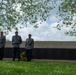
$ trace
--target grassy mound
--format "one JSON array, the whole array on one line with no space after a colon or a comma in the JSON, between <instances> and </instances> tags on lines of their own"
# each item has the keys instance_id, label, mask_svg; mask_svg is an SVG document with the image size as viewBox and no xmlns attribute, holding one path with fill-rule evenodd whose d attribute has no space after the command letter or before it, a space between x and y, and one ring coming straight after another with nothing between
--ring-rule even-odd
<instances>
[{"instance_id":1,"label":"grassy mound","mask_svg":"<svg viewBox=\"0 0 76 75\"><path fill-rule=\"evenodd\" d=\"M12 62L14 61L0 61L0 75L76 75L76 63L68 63L64 62L66 63L60 62L31 62L19 61L21 62L16 61Z\"/></svg>"}]
</instances>

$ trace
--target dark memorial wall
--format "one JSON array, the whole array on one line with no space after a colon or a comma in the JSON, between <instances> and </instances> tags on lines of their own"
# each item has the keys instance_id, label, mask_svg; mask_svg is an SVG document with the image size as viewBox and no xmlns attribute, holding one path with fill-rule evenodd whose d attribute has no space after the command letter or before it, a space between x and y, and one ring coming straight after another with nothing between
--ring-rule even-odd
<instances>
[{"instance_id":1,"label":"dark memorial wall","mask_svg":"<svg viewBox=\"0 0 76 75\"><path fill-rule=\"evenodd\" d=\"M32 55L33 59L56 59L59 60L57 59L68 60L76 60L76 49L68 48L34 48L33 51ZM11 48L5 48L4 51L4 58L12 58L13 56L13 49ZM21 48L20 51L20 52L24 52L25 50L25 48Z\"/></svg>"}]
</instances>

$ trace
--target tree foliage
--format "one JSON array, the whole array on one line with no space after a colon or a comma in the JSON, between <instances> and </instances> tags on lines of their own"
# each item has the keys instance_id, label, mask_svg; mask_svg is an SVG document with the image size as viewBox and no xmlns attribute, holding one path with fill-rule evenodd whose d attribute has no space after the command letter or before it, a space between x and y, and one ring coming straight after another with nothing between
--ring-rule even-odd
<instances>
[{"instance_id":1,"label":"tree foliage","mask_svg":"<svg viewBox=\"0 0 76 75\"><path fill-rule=\"evenodd\" d=\"M61 18L62 21L63 19L63 24L58 24L57 27L60 31L63 26L70 27L71 27L71 30L65 33L67 34L74 35L76 32L76 0L0 0L0 31L2 30L6 30L8 31L12 29L12 28L17 29L17 26L16 26L18 23L24 26L27 26L27 22L31 23L29 24L33 23L37 23L36 22L41 20L42 21L46 21L51 15L50 11L56 7L55 5L57 1L61 1L61 2L58 8L59 11L58 14ZM36 24L34 27L38 28L38 27Z\"/></svg>"},{"instance_id":2,"label":"tree foliage","mask_svg":"<svg viewBox=\"0 0 76 75\"><path fill-rule=\"evenodd\" d=\"M19 23L26 26L28 21L30 23L35 23L40 20L44 21L51 15L50 12L54 7L54 4L56 0L0 0L0 30L8 30L6 31L13 29L11 28L17 29L16 25ZM36 27L38 26L33 26Z\"/></svg>"},{"instance_id":3,"label":"tree foliage","mask_svg":"<svg viewBox=\"0 0 76 75\"><path fill-rule=\"evenodd\" d=\"M61 18L62 21L63 19L63 23L62 24L58 24L57 27L57 28L61 30L61 29L65 24L66 27L70 27L70 30L65 33L68 34L72 36L74 36L72 35L76 36L76 0L62 0L62 2L59 7L59 12L58 13Z\"/></svg>"}]
</instances>

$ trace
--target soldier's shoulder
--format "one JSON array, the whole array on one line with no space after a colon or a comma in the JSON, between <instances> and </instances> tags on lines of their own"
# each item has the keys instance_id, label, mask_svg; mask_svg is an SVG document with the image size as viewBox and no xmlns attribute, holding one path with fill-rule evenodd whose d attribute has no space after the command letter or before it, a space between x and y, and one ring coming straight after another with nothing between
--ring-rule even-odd
<instances>
[{"instance_id":1,"label":"soldier's shoulder","mask_svg":"<svg viewBox=\"0 0 76 75\"><path fill-rule=\"evenodd\" d=\"M5 37L7 36L2 36Z\"/></svg>"},{"instance_id":2,"label":"soldier's shoulder","mask_svg":"<svg viewBox=\"0 0 76 75\"><path fill-rule=\"evenodd\" d=\"M6 36L3 36L3 38L6 38Z\"/></svg>"},{"instance_id":3,"label":"soldier's shoulder","mask_svg":"<svg viewBox=\"0 0 76 75\"><path fill-rule=\"evenodd\" d=\"M13 35L12 38L16 36L14 35Z\"/></svg>"},{"instance_id":4,"label":"soldier's shoulder","mask_svg":"<svg viewBox=\"0 0 76 75\"><path fill-rule=\"evenodd\" d=\"M33 38L30 39L35 40Z\"/></svg>"},{"instance_id":5,"label":"soldier's shoulder","mask_svg":"<svg viewBox=\"0 0 76 75\"><path fill-rule=\"evenodd\" d=\"M18 37L21 37L19 34Z\"/></svg>"},{"instance_id":6,"label":"soldier's shoulder","mask_svg":"<svg viewBox=\"0 0 76 75\"><path fill-rule=\"evenodd\" d=\"M26 40L29 40L29 38L26 38Z\"/></svg>"},{"instance_id":7,"label":"soldier's shoulder","mask_svg":"<svg viewBox=\"0 0 76 75\"><path fill-rule=\"evenodd\" d=\"M11 37L15 37L15 35L14 35Z\"/></svg>"}]
</instances>

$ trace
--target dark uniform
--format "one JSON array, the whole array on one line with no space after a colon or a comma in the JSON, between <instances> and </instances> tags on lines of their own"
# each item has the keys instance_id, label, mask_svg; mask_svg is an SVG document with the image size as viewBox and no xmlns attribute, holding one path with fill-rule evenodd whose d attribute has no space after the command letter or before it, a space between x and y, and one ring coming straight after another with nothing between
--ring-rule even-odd
<instances>
[{"instance_id":1,"label":"dark uniform","mask_svg":"<svg viewBox=\"0 0 76 75\"><path fill-rule=\"evenodd\" d=\"M32 51L34 47L34 41L31 37L31 34L27 35L30 37L26 39L26 44L25 45L26 53L27 61L31 61L32 55Z\"/></svg>"},{"instance_id":2,"label":"dark uniform","mask_svg":"<svg viewBox=\"0 0 76 75\"><path fill-rule=\"evenodd\" d=\"M3 60L3 56L5 44L6 44L6 39L4 35L3 37L3 32L1 32L0 41L0 60Z\"/></svg>"},{"instance_id":3,"label":"dark uniform","mask_svg":"<svg viewBox=\"0 0 76 75\"><path fill-rule=\"evenodd\" d=\"M13 36L12 39L13 51L13 60L14 62L17 54L18 60L19 62L20 58L20 45L22 42L21 36L19 36L17 31L14 33L17 34Z\"/></svg>"}]
</instances>

